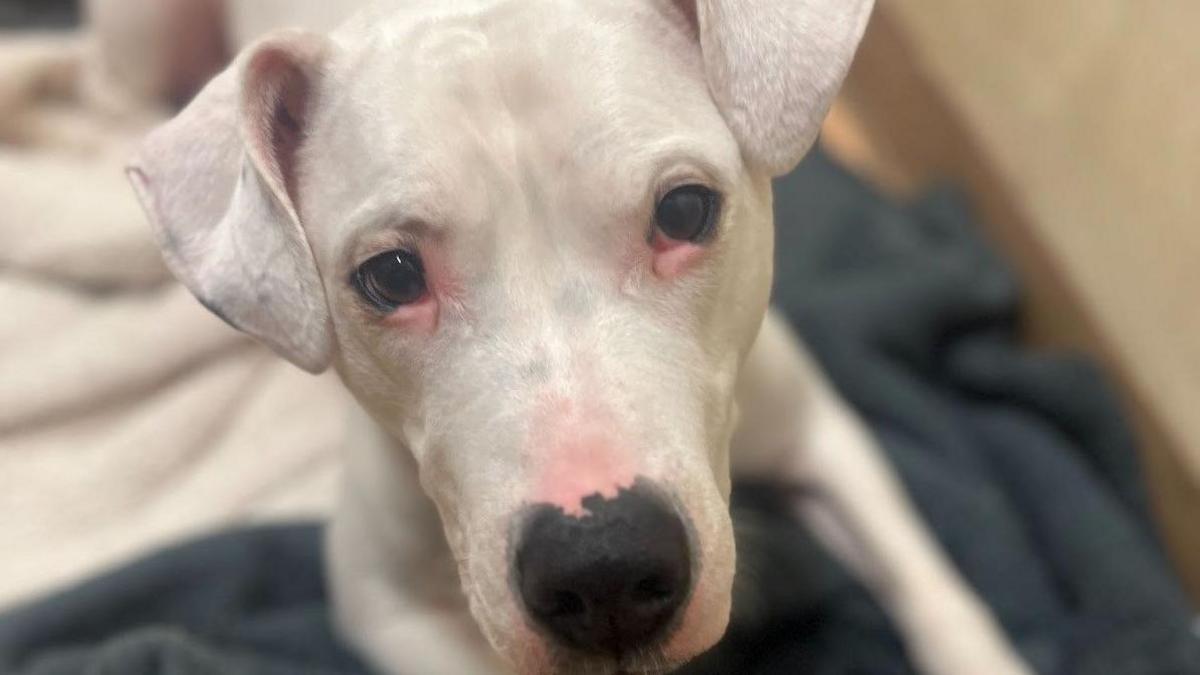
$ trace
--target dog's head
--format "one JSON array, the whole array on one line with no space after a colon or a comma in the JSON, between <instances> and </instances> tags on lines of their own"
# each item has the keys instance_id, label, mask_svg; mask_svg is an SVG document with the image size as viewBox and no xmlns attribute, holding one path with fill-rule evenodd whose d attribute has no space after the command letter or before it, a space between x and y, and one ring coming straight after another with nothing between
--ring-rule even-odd
<instances>
[{"instance_id":1,"label":"dog's head","mask_svg":"<svg viewBox=\"0 0 1200 675\"><path fill-rule=\"evenodd\" d=\"M294 32L277 33L249 48L176 119L152 135L130 171L174 272L215 312L310 372L334 365L364 408L413 453L427 494L437 503L475 617L492 644L523 672L649 672L686 661L719 640L728 619L735 556L728 512L730 438L736 422L733 384L767 307L772 258L771 179L794 166L811 145L864 28L871 0L501 0L490 2L428 2L365 13L331 36Z\"/></svg>"}]
</instances>

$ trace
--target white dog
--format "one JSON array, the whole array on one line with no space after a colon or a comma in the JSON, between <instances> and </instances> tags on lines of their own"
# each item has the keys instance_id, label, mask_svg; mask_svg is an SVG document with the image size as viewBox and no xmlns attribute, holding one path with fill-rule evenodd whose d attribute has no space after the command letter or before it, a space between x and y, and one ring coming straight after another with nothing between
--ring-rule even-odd
<instances>
[{"instance_id":1,"label":"white dog","mask_svg":"<svg viewBox=\"0 0 1200 675\"><path fill-rule=\"evenodd\" d=\"M792 169L811 146L868 20L872 0L411 0L365 9L335 32L278 31L251 45L175 119L150 137L129 170L173 272L213 311L310 372L335 367L361 406L347 450L348 482L327 543L332 588L341 631L382 671L404 675L658 673L681 665L719 641L728 621L735 556L728 505L732 470L811 485L795 507L866 582L898 623L918 667L934 675L1027 673L980 602L969 592L920 523L865 427L836 395L786 326L767 312L773 244L771 179Z\"/></svg>"}]
</instances>

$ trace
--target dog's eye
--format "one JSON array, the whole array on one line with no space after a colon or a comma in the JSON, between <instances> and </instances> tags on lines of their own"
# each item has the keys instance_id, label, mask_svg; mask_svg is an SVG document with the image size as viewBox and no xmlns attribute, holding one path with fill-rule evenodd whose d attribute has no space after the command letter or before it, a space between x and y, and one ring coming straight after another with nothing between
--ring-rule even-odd
<instances>
[{"instance_id":1,"label":"dog's eye","mask_svg":"<svg viewBox=\"0 0 1200 675\"><path fill-rule=\"evenodd\" d=\"M688 185L672 189L661 199L656 207L655 218L656 227L663 235L672 240L699 243L711 234L715 226L720 206L720 198L717 192L701 185Z\"/></svg>"},{"instance_id":2,"label":"dog's eye","mask_svg":"<svg viewBox=\"0 0 1200 675\"><path fill-rule=\"evenodd\" d=\"M376 256L368 260L357 269L354 275L354 283L361 295L379 308L388 311L419 301L427 292L424 270L420 257L416 254L405 250L394 250Z\"/></svg>"}]
</instances>

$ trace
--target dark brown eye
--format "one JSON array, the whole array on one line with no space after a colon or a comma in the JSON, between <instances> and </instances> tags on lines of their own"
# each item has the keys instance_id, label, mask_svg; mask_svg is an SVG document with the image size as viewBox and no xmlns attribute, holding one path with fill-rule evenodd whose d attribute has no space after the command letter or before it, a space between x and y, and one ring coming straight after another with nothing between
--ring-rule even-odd
<instances>
[{"instance_id":1,"label":"dark brown eye","mask_svg":"<svg viewBox=\"0 0 1200 675\"><path fill-rule=\"evenodd\" d=\"M422 299L427 291L424 269L420 258L417 254L403 250L395 250L375 256L359 266L353 276L353 283L364 298L384 311L390 311L404 305L412 304Z\"/></svg>"},{"instance_id":2,"label":"dark brown eye","mask_svg":"<svg viewBox=\"0 0 1200 675\"><path fill-rule=\"evenodd\" d=\"M698 243L709 237L715 227L720 207L720 197L716 192L702 185L687 185L670 190L658 203L655 214L655 223L658 230L669 239L694 243Z\"/></svg>"}]
</instances>

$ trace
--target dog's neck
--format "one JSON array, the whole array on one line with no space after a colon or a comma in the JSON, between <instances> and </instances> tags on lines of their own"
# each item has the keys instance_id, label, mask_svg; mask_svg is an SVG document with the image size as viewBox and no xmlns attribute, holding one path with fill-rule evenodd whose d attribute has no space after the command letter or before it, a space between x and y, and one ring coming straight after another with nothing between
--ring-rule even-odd
<instances>
[{"instance_id":1,"label":"dog's neck","mask_svg":"<svg viewBox=\"0 0 1200 675\"><path fill-rule=\"evenodd\" d=\"M357 403L353 403L349 415L349 431L345 451L346 489L351 495L367 501L366 505L377 517L387 519L386 526L403 522L407 528L407 519L415 506L424 506L436 517L436 510L422 489L417 465L406 441L391 434Z\"/></svg>"},{"instance_id":2,"label":"dog's neck","mask_svg":"<svg viewBox=\"0 0 1200 675\"><path fill-rule=\"evenodd\" d=\"M386 550L404 574L422 577L422 591L442 599L439 604L462 601L461 584L455 559L447 542L440 513L421 485L416 462L404 441L391 435L355 402L349 416L349 432L346 446L341 518L348 513L368 524L378 545Z\"/></svg>"}]
</instances>

